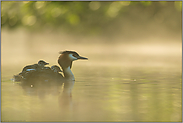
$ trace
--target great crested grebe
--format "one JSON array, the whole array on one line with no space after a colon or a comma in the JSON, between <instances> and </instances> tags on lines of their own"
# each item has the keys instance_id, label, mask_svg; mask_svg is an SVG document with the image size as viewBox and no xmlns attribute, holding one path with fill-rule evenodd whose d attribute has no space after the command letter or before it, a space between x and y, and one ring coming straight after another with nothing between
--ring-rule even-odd
<instances>
[{"instance_id":1,"label":"great crested grebe","mask_svg":"<svg viewBox=\"0 0 183 123\"><path fill-rule=\"evenodd\" d=\"M57 91L55 92L60 92L60 86L61 88L64 83L63 89L63 93L62 94L67 97L67 96L72 97L71 93L75 82L75 79L73 74L71 70L73 60L74 61L80 59L87 59L85 60L89 59L84 57L79 56L79 54L73 51L64 51L59 53L61 54L58 59L58 64L61 66L54 65L50 67L46 66L45 65L49 64L42 60L39 61L38 64L30 65L23 68L22 72L17 75L14 76L14 81L18 81L22 82L20 84L25 91L29 93L30 93L30 91L34 93L38 93L38 92L43 96L45 95ZM61 67L63 71L63 75L59 72L62 72L60 68Z\"/></svg>"},{"instance_id":2,"label":"great crested grebe","mask_svg":"<svg viewBox=\"0 0 183 123\"><path fill-rule=\"evenodd\" d=\"M39 61L38 64L29 65L24 67L22 71L22 72L17 75L14 76L14 81L35 81L36 79L46 81L50 80L51 81L73 80L75 80L74 76L71 70L73 60L74 61L80 59L87 59L85 60L89 59L84 57L79 56L79 54L74 51L64 51L59 53L61 54L58 59L58 63L61 67L63 71L64 76L58 72L62 72L60 68L56 65L54 65L50 68L51 67L46 67L44 66L50 64L42 60Z\"/></svg>"},{"instance_id":3,"label":"great crested grebe","mask_svg":"<svg viewBox=\"0 0 183 123\"><path fill-rule=\"evenodd\" d=\"M61 67L63 71L64 77L66 80L75 80L74 76L71 70L72 66L72 62L79 59L83 59L88 60L88 58L83 57L79 56L79 54L74 51L64 51L59 53L61 54L58 59L58 63Z\"/></svg>"}]
</instances>

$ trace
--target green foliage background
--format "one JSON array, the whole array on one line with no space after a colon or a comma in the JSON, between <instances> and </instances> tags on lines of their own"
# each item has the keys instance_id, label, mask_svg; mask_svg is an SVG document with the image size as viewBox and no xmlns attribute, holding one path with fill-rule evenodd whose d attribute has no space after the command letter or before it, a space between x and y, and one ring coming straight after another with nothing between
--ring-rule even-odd
<instances>
[{"instance_id":1,"label":"green foliage background","mask_svg":"<svg viewBox=\"0 0 183 123\"><path fill-rule=\"evenodd\" d=\"M41 31L47 29L54 30L61 29L65 31L77 33L88 34L103 34L107 32L111 32L111 30L122 31L124 26L128 22L132 29L134 25L141 25L145 26L152 22L157 23L168 28L168 29L176 31L180 31L181 25L181 20L182 2L178 1L174 2L175 1L168 2L164 1L160 2L159 1L153 2L149 1L133 2L128 1L106 2L96 1L88 2L90 1L84 2L71 2L67 1L67 2L60 1L56 2L50 1L43 2L45 1L22 1L18 2L12 1L2 1L1 4L2 9L1 14L1 23L2 27L6 27L12 29L19 27L24 27L32 31Z\"/></svg>"}]
</instances>

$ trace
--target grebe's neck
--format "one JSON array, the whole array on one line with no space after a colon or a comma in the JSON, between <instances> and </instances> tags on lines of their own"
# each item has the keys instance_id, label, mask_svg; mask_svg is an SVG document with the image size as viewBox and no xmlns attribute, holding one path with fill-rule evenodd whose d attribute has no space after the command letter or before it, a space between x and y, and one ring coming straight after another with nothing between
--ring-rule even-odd
<instances>
[{"instance_id":1,"label":"grebe's neck","mask_svg":"<svg viewBox=\"0 0 183 123\"><path fill-rule=\"evenodd\" d=\"M64 74L64 78L68 80L75 80L74 76L71 70L72 64L72 59L71 61L69 57L68 56L68 55L61 54L58 60L58 64L60 65L62 69Z\"/></svg>"},{"instance_id":2,"label":"grebe's neck","mask_svg":"<svg viewBox=\"0 0 183 123\"><path fill-rule=\"evenodd\" d=\"M66 67L62 67L64 75L64 77L68 80L76 81L75 80L75 79L70 67L69 65L68 67L64 68Z\"/></svg>"}]
</instances>

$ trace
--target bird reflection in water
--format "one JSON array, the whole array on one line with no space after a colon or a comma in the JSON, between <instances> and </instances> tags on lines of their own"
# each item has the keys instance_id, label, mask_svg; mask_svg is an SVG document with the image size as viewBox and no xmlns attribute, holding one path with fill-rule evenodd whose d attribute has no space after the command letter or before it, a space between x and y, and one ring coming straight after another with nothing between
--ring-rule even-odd
<instances>
[{"instance_id":1,"label":"bird reflection in water","mask_svg":"<svg viewBox=\"0 0 183 123\"><path fill-rule=\"evenodd\" d=\"M39 61L38 64L29 65L24 67L22 71L23 72L18 73L20 74L14 75L14 81L19 81L21 86L25 90L26 94L33 95L38 95L40 99L44 99L46 95L50 94L55 95L60 95L59 98L59 102L61 101L62 105L71 101L72 93L72 89L74 85L75 81L74 75L73 74L71 70L73 60L74 61L80 59L85 59L87 60L89 58L82 57L77 53L74 51L65 51L59 53L61 54L58 59L58 65L59 63L60 67L54 64L51 68L47 66L46 65L50 64L42 60ZM63 90L61 94L62 87L63 85ZM60 73L63 72L63 75ZM62 69L61 71L60 66Z\"/></svg>"}]
</instances>

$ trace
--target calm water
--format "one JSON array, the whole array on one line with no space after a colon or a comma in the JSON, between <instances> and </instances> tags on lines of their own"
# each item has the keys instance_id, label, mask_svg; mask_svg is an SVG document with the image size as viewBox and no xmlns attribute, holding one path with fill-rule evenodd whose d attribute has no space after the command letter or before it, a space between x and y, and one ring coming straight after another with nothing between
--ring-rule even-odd
<instances>
[{"instance_id":1,"label":"calm water","mask_svg":"<svg viewBox=\"0 0 183 123\"><path fill-rule=\"evenodd\" d=\"M19 83L15 83L10 80L14 72L6 72L11 68L4 68L2 72L3 76L2 77L3 80L1 84L2 90L1 89L2 95L1 99L2 103L2 121L74 121L181 121L181 73L180 62L176 62L179 64L172 64L169 62L164 61L164 65L144 65L120 65L120 63L106 62L104 63L92 64L92 59L88 61L75 61L72 69L76 79L72 92L72 96L63 96L62 91L62 87L58 88L52 87L46 90L44 88L34 89L34 87L22 88ZM16 69L21 70L22 66L18 66ZM44 90L44 96L41 95Z\"/></svg>"},{"instance_id":2,"label":"calm water","mask_svg":"<svg viewBox=\"0 0 183 123\"><path fill-rule=\"evenodd\" d=\"M166 121L181 121L181 113L182 105L181 107L182 73L181 68L182 64L181 51L181 44L171 45L161 44L163 45L131 45L127 46L121 45L117 45L113 46L109 45L89 45L85 46L75 45L64 45L53 43L46 44L42 47L35 49L29 48L27 51L22 42L14 45L21 44L18 49L9 44L11 40L6 39L4 35L3 41L2 54L2 60L1 107L2 121L85 121ZM63 87L57 87L53 86L47 87L41 86L40 88L32 87L23 87L18 83L12 82L11 79L13 75L18 73L25 65L37 62L40 58L45 60L50 63L50 65L56 64L59 49L68 49L66 48L77 50L81 56L89 57L89 61L74 61L72 70L76 80L72 92L72 96L68 95L63 95ZM47 49L53 47L50 51ZM35 47L38 45L32 45Z\"/></svg>"}]
</instances>

